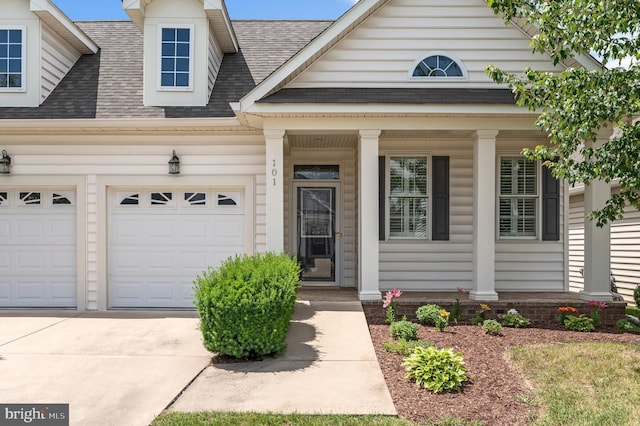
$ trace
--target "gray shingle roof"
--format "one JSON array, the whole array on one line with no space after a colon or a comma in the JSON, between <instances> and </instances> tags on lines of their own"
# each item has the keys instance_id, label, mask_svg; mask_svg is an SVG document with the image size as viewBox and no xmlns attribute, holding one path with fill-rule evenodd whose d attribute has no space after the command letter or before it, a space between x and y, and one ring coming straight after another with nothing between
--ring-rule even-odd
<instances>
[{"instance_id":1,"label":"gray shingle roof","mask_svg":"<svg viewBox=\"0 0 640 426\"><path fill-rule=\"evenodd\" d=\"M101 47L96 55L84 55L39 108L0 108L0 119L72 119L95 118L166 118L195 117L230 117L234 115L228 103L237 101L322 31L332 22L326 21L232 21L242 50L238 53L225 55L209 104L203 107L147 107L143 105L143 37L135 25L128 21L99 21L95 22L77 22L78 26Z\"/></svg>"},{"instance_id":2,"label":"gray shingle roof","mask_svg":"<svg viewBox=\"0 0 640 426\"><path fill-rule=\"evenodd\" d=\"M264 103L352 103L405 104L515 104L514 96L510 90L504 89L443 88L301 88L299 89L283 89L257 102Z\"/></svg>"}]
</instances>

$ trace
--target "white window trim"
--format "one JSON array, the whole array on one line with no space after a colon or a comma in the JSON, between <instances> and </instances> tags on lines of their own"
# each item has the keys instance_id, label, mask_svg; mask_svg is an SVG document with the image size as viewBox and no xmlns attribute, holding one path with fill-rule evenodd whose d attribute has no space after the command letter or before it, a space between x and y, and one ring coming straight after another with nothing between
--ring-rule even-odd
<instances>
[{"instance_id":1,"label":"white window trim","mask_svg":"<svg viewBox=\"0 0 640 426\"><path fill-rule=\"evenodd\" d=\"M0 25L0 30L22 30L22 50L21 54L22 56L21 87L9 88L4 88L0 87L0 92L26 92L26 78L27 60L26 55L27 51L26 46L26 33L27 27L19 25Z\"/></svg>"},{"instance_id":2,"label":"white window trim","mask_svg":"<svg viewBox=\"0 0 640 426\"><path fill-rule=\"evenodd\" d=\"M193 91L194 83L194 54L195 26L191 24L158 24L157 45L158 52L157 69L157 91L180 92L184 92ZM189 52L189 83L187 87L162 86L162 30L166 28L171 29L190 29Z\"/></svg>"},{"instance_id":3,"label":"white window trim","mask_svg":"<svg viewBox=\"0 0 640 426\"><path fill-rule=\"evenodd\" d=\"M517 196L520 198L532 198L536 199L536 236L504 236L500 234L500 213L499 209L501 196L500 191L500 164L503 157L519 157L524 158L523 154L516 152L505 152L498 155L496 161L496 177L495 181L496 187L496 200L495 213L496 239L499 241L519 241L523 240L536 241L541 241L542 215L542 186L541 165L539 161L536 161L536 187L537 195L521 196Z\"/></svg>"},{"instance_id":4,"label":"white window trim","mask_svg":"<svg viewBox=\"0 0 640 426\"><path fill-rule=\"evenodd\" d=\"M432 154L423 152L388 152L379 154L385 156L385 229L386 241L432 241L432 212L431 208L432 196L432 168ZM390 214L390 199L391 195L390 186L390 161L392 157L408 157L413 158L418 157L422 157L426 158L427 164L426 210L427 214L426 223L426 232L424 237L392 236L390 228L391 215Z\"/></svg>"},{"instance_id":5,"label":"white window trim","mask_svg":"<svg viewBox=\"0 0 640 426\"><path fill-rule=\"evenodd\" d=\"M416 58L408 72L408 80L414 82L441 82L464 81L468 81L468 72L463 62L453 53L445 51L429 51ZM425 59L432 56L445 56L453 60L460 68L463 74L461 77L430 77L426 76L420 77L413 76L413 73L416 67Z\"/></svg>"}]
</instances>

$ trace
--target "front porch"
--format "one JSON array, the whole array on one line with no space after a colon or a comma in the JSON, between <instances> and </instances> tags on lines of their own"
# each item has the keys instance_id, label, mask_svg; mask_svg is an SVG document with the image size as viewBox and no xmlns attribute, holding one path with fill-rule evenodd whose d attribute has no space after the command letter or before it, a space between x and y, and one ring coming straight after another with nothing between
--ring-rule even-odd
<instances>
[{"instance_id":1,"label":"front porch","mask_svg":"<svg viewBox=\"0 0 640 426\"><path fill-rule=\"evenodd\" d=\"M558 314L557 308L563 306L574 306L581 314L590 315L592 308L588 306L588 302L580 298L579 294L575 292L499 292L499 302L486 302L492 309L488 314L488 318L494 318L498 314L506 313L510 309L515 309L532 322L533 326L540 327L558 325L557 318ZM460 294L456 292L404 292L398 300L397 308L399 316L406 315L409 320L416 320L415 312L418 307L427 304L437 304L450 311L453 307L456 298L460 298L461 310L463 321L469 321L479 309L479 301L469 299L468 294ZM307 288L300 289L297 299L306 300L316 300L349 301L358 300L357 289L322 288ZM600 313L603 325L608 326L614 326L618 320L624 318L626 302L608 302L608 307L604 309ZM384 324L385 311L381 301L361 301L368 323L373 324Z\"/></svg>"}]
</instances>

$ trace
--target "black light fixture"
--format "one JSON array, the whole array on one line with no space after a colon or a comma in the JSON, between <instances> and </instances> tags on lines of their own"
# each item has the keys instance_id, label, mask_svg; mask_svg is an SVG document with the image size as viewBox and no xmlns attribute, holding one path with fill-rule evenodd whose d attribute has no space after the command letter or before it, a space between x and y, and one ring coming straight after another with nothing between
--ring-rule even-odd
<instances>
[{"instance_id":1,"label":"black light fixture","mask_svg":"<svg viewBox=\"0 0 640 426\"><path fill-rule=\"evenodd\" d=\"M11 157L8 155L6 150L2 150L2 158L0 158L0 174L10 174Z\"/></svg>"},{"instance_id":2,"label":"black light fixture","mask_svg":"<svg viewBox=\"0 0 640 426\"><path fill-rule=\"evenodd\" d=\"M173 150L173 155L169 162L168 161L169 167L169 174L174 175L180 174L180 160L178 156L176 154L175 150Z\"/></svg>"}]
</instances>

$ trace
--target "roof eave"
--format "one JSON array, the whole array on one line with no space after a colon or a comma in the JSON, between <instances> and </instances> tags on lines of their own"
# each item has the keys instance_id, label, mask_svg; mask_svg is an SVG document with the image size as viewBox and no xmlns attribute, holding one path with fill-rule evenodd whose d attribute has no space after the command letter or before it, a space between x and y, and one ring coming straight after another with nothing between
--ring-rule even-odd
<instances>
[{"instance_id":1,"label":"roof eave","mask_svg":"<svg viewBox=\"0 0 640 426\"><path fill-rule=\"evenodd\" d=\"M30 0L30 10L64 39L82 54L96 54L100 47L95 43L61 11L52 3L48 0Z\"/></svg>"}]
</instances>

